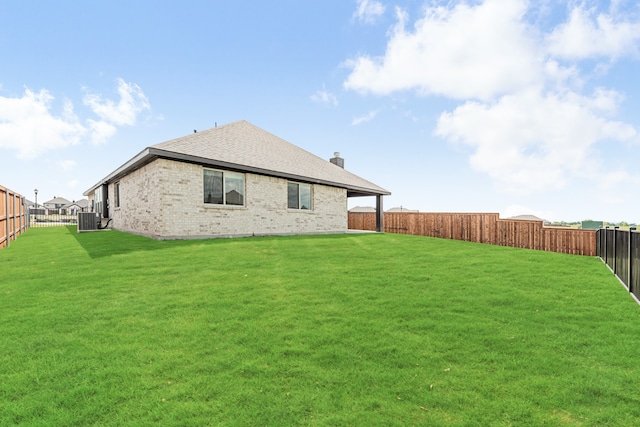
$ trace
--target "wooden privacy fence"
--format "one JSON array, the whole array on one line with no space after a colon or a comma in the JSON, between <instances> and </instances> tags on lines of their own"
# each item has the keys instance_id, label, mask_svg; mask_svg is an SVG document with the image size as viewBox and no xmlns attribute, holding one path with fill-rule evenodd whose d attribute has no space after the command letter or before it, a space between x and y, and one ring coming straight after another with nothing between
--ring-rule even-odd
<instances>
[{"instance_id":1,"label":"wooden privacy fence","mask_svg":"<svg viewBox=\"0 0 640 427\"><path fill-rule=\"evenodd\" d=\"M27 227L27 216L25 208L25 201L24 197L4 187L0 186L0 249L6 246L9 246L11 241L16 239L18 235L24 232Z\"/></svg>"},{"instance_id":2,"label":"wooden privacy fence","mask_svg":"<svg viewBox=\"0 0 640 427\"><path fill-rule=\"evenodd\" d=\"M425 213L404 212L400 213L384 213L384 232L444 238L497 245L590 256L596 256L596 231L591 230L545 227L542 221L500 219L498 213ZM375 213L350 212L348 216L348 228L356 230L375 230Z\"/></svg>"},{"instance_id":3,"label":"wooden privacy fence","mask_svg":"<svg viewBox=\"0 0 640 427\"><path fill-rule=\"evenodd\" d=\"M597 256L602 259L619 279L627 289L631 293L640 301L640 233L633 228L630 230L621 230L617 228L597 229L596 238Z\"/></svg>"}]
</instances>

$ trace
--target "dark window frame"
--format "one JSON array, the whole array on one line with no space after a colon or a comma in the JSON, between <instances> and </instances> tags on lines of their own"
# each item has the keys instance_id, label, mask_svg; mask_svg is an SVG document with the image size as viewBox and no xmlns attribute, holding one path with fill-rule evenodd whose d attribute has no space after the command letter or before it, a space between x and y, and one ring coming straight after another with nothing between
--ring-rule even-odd
<instances>
[{"instance_id":1,"label":"dark window frame","mask_svg":"<svg viewBox=\"0 0 640 427\"><path fill-rule=\"evenodd\" d=\"M238 172L228 171L216 169L203 168L203 188L202 199L204 204L215 206L231 206L244 207L246 202L246 174Z\"/></svg>"},{"instance_id":2,"label":"dark window frame","mask_svg":"<svg viewBox=\"0 0 640 427\"><path fill-rule=\"evenodd\" d=\"M120 183L119 181L114 183L114 206L115 208L119 208L121 206L120 199Z\"/></svg>"},{"instance_id":3,"label":"dark window frame","mask_svg":"<svg viewBox=\"0 0 640 427\"><path fill-rule=\"evenodd\" d=\"M312 211L314 207L313 199L314 193L312 184L288 181L287 186L287 208L291 210ZM310 206L306 206L307 203Z\"/></svg>"}]
</instances>

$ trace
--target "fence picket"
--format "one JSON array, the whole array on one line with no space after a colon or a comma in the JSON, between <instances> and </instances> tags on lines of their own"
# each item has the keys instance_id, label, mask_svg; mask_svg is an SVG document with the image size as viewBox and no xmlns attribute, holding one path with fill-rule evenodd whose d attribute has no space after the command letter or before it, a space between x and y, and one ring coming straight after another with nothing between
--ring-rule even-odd
<instances>
[{"instance_id":1,"label":"fence picket","mask_svg":"<svg viewBox=\"0 0 640 427\"><path fill-rule=\"evenodd\" d=\"M25 201L24 197L15 192L4 187L0 186L0 249L10 245L11 241L15 240L18 235L26 231L27 226L25 205Z\"/></svg>"},{"instance_id":2,"label":"fence picket","mask_svg":"<svg viewBox=\"0 0 640 427\"><path fill-rule=\"evenodd\" d=\"M640 303L640 233L634 228L627 230L621 230L616 227L613 229L606 228L597 230L597 256L607 265L626 288Z\"/></svg>"},{"instance_id":3,"label":"fence picket","mask_svg":"<svg viewBox=\"0 0 640 427\"><path fill-rule=\"evenodd\" d=\"M568 229L545 227L541 221L499 219L498 213L456 213L392 212L384 214L385 232L427 236L506 246L592 256L596 256L596 234L594 230ZM348 217L348 225L350 229L375 230L375 213L367 212L349 212Z\"/></svg>"}]
</instances>

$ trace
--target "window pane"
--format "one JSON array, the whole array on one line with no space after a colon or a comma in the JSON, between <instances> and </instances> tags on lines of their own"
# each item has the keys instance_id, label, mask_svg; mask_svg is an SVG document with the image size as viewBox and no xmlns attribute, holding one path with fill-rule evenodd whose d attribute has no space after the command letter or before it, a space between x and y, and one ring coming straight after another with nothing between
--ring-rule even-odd
<instances>
[{"instance_id":1,"label":"window pane","mask_svg":"<svg viewBox=\"0 0 640 427\"><path fill-rule=\"evenodd\" d=\"M244 175L239 173L226 172L224 177L225 179L225 185L226 205L244 205Z\"/></svg>"},{"instance_id":2,"label":"window pane","mask_svg":"<svg viewBox=\"0 0 640 427\"><path fill-rule=\"evenodd\" d=\"M288 185L288 208L291 209L298 209L299 207L299 201L298 184L289 182Z\"/></svg>"},{"instance_id":3,"label":"window pane","mask_svg":"<svg viewBox=\"0 0 640 427\"><path fill-rule=\"evenodd\" d=\"M223 204L223 199L222 172L209 170L204 169L204 203L219 204Z\"/></svg>"},{"instance_id":4,"label":"window pane","mask_svg":"<svg viewBox=\"0 0 640 427\"><path fill-rule=\"evenodd\" d=\"M115 207L120 207L120 192L119 188L120 186L119 182L114 184L114 191Z\"/></svg>"},{"instance_id":5,"label":"window pane","mask_svg":"<svg viewBox=\"0 0 640 427\"><path fill-rule=\"evenodd\" d=\"M308 210L312 209L311 194L311 185L307 184L299 184L299 188L300 196L299 194L300 204L300 209L304 209Z\"/></svg>"}]
</instances>

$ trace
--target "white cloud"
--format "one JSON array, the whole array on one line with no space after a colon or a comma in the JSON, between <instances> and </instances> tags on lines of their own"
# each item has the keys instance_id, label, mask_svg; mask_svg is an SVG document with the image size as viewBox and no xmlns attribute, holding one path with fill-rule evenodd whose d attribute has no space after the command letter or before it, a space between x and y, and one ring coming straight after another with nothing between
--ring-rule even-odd
<instances>
[{"instance_id":1,"label":"white cloud","mask_svg":"<svg viewBox=\"0 0 640 427\"><path fill-rule=\"evenodd\" d=\"M489 174L505 191L528 194L546 189L562 188L570 176L579 175L591 176L599 171L592 150L597 142L610 140L629 141L637 136L637 132L632 126L603 117L603 112L608 113L616 109L619 95L613 91L598 90L593 96L587 97L571 92L561 95L552 93L545 95L532 91L502 97L498 102L491 104L468 102L451 112L443 113L439 118L436 134L450 141L461 143L474 149L469 161L474 169Z\"/></svg>"},{"instance_id":2,"label":"white cloud","mask_svg":"<svg viewBox=\"0 0 640 427\"><path fill-rule=\"evenodd\" d=\"M119 126L126 125L135 125L137 116L145 110L150 110L150 105L148 100L142 90L137 84L125 82L123 79L118 79L118 92L120 99L117 104L111 100L103 100L102 96L98 94L86 94L83 100L84 104L90 107L94 113L98 115L103 121Z\"/></svg>"},{"instance_id":3,"label":"white cloud","mask_svg":"<svg viewBox=\"0 0 640 427\"><path fill-rule=\"evenodd\" d=\"M118 126L135 125L137 116L142 112L150 109L149 102L139 86L119 79L117 88L121 99L117 104L110 100L103 100L100 95L86 95L84 101L101 120L87 119L84 125L75 113L71 100L64 99L60 115L52 112L54 97L46 88L36 92L26 88L22 97L0 97L0 148L17 150L18 158L33 158L49 150L60 149L80 143L87 138L93 143L104 143L115 134Z\"/></svg>"},{"instance_id":4,"label":"white cloud","mask_svg":"<svg viewBox=\"0 0 640 427\"><path fill-rule=\"evenodd\" d=\"M76 162L73 160L66 160L58 162L58 164L62 170L67 171L71 170L76 166Z\"/></svg>"},{"instance_id":5,"label":"white cloud","mask_svg":"<svg viewBox=\"0 0 640 427\"><path fill-rule=\"evenodd\" d=\"M375 0L357 0L357 8L353 15L353 19L354 19L367 24L371 24L375 23L377 19L383 15L386 9L384 5L380 2Z\"/></svg>"},{"instance_id":6,"label":"white cloud","mask_svg":"<svg viewBox=\"0 0 640 427\"><path fill-rule=\"evenodd\" d=\"M580 75L579 69L575 66L564 66L554 59L549 59L544 65L544 77L546 77L549 85L554 86L554 89L562 91L567 87L575 87L577 90L583 86L584 82Z\"/></svg>"},{"instance_id":7,"label":"white cloud","mask_svg":"<svg viewBox=\"0 0 640 427\"><path fill-rule=\"evenodd\" d=\"M317 103L334 106L334 107L338 105L338 101L337 97L333 94L325 90L324 86L323 84L323 89L315 92L310 98L312 101Z\"/></svg>"},{"instance_id":8,"label":"white cloud","mask_svg":"<svg viewBox=\"0 0 640 427\"><path fill-rule=\"evenodd\" d=\"M362 116L357 117L352 120L352 125L355 126L372 120L376 117L379 112L379 110L374 110Z\"/></svg>"},{"instance_id":9,"label":"white cloud","mask_svg":"<svg viewBox=\"0 0 640 427\"><path fill-rule=\"evenodd\" d=\"M601 174L597 183L597 190L596 195L599 200L608 203L613 203L623 205L628 203L630 195L625 189L639 188L640 184L640 175L632 174L625 170L617 170Z\"/></svg>"},{"instance_id":10,"label":"white cloud","mask_svg":"<svg viewBox=\"0 0 640 427\"><path fill-rule=\"evenodd\" d=\"M615 119L625 94L606 88L597 88L587 95L583 93L589 79L606 74L612 65L597 64L587 77L583 77L582 64L570 60L604 57L612 60L637 54L640 41L640 24L622 13L622 2L613 2L607 12L599 12L583 5L571 9L565 20L549 28L541 27L549 8L523 0L462 0L441 6L428 6L410 29L406 11L397 8L397 24L389 33L385 53L379 57L362 55L345 62L350 72L344 83L344 88L366 94L388 95L401 91L412 91L420 96L437 95L462 101L460 106L440 115L435 133L447 141L461 144L471 149L470 163L474 169L490 176L503 191L525 194L564 187L574 177L597 179L595 174L605 174L594 153L602 143L638 141L638 131L632 126ZM354 124L367 121L368 115L354 120Z\"/></svg>"},{"instance_id":11,"label":"white cloud","mask_svg":"<svg viewBox=\"0 0 640 427\"><path fill-rule=\"evenodd\" d=\"M61 148L80 143L87 130L82 126L74 113L70 102L65 101L62 116L56 116L51 111L51 105L54 98L46 89L35 92L25 88L24 96L17 98L9 98L0 96L0 148L17 149L19 158L32 158L48 150Z\"/></svg>"},{"instance_id":12,"label":"white cloud","mask_svg":"<svg viewBox=\"0 0 640 427\"><path fill-rule=\"evenodd\" d=\"M570 59L578 59L602 57L616 59L631 52L637 55L640 38L640 22L634 22L620 19L612 14L600 13L593 9L586 9L582 5L572 9L569 20L555 28L547 37L548 51L555 56Z\"/></svg>"},{"instance_id":13,"label":"white cloud","mask_svg":"<svg viewBox=\"0 0 640 427\"><path fill-rule=\"evenodd\" d=\"M100 145L105 143L117 132L117 128L112 124L105 121L96 121L91 119L87 119L87 124L90 131L90 140L92 144L96 145Z\"/></svg>"},{"instance_id":14,"label":"white cloud","mask_svg":"<svg viewBox=\"0 0 640 427\"><path fill-rule=\"evenodd\" d=\"M345 63L352 70L344 84L345 88L367 93L386 94L402 90L415 90L424 95L436 94L458 99L476 98L486 99L528 86L541 83L542 53L535 42L522 18L527 9L525 1L513 0L488 0L476 6L460 3L451 9L441 6L426 8L424 17L417 21L411 31L406 29L407 14L398 9L398 23L391 33L384 56L378 57L360 56Z\"/></svg>"}]
</instances>

